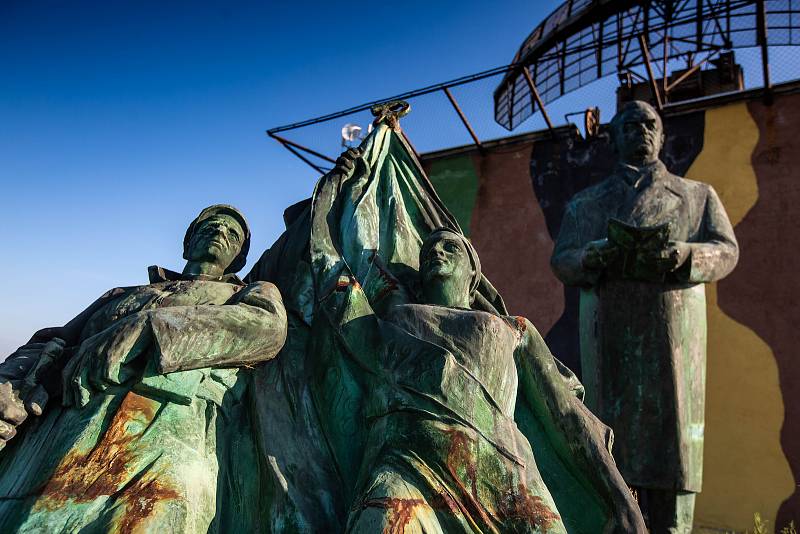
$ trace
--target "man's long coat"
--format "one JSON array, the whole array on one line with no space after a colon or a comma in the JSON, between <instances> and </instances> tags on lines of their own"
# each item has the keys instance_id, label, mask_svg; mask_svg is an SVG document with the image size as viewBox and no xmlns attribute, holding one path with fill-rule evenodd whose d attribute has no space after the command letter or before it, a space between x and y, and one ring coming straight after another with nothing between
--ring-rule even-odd
<instances>
[{"instance_id":1,"label":"man's long coat","mask_svg":"<svg viewBox=\"0 0 800 534\"><path fill-rule=\"evenodd\" d=\"M706 309L704 284L726 277L738 260L738 248L733 230L722 204L711 186L670 174L660 161L641 169L620 165L607 180L577 194L567 207L551 263L557 276L567 285L581 286L580 321L581 359L588 406L615 431L614 455L627 482L634 486L699 492L702 480L706 358ZM615 218L637 227L650 227L669 223L669 240L690 242L691 255L685 264L659 282L625 279L586 270L581 264L582 249L591 241L606 238L609 218Z\"/></svg>"}]
</instances>

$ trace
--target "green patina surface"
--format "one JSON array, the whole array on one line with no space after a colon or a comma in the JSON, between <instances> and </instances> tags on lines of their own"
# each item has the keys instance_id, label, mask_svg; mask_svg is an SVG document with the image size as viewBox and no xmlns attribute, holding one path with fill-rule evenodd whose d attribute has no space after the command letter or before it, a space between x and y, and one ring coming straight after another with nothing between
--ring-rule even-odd
<instances>
[{"instance_id":1,"label":"green patina surface","mask_svg":"<svg viewBox=\"0 0 800 534\"><path fill-rule=\"evenodd\" d=\"M188 533L255 531L265 522L265 508L261 495L262 475L247 399L249 379L247 370L238 369L273 357L282 346L286 333L286 315L277 289L264 281L246 286L228 271L242 267L250 235L243 217L231 207L217 206L204 210L187 231L184 254L188 262L182 274L151 268L151 284L111 290L65 327L41 332L35 338L59 336L66 344L60 407L53 403L42 416L29 423L0 456L0 530L4 532L183 532ZM33 343L11 357L10 370L15 359L37 345Z\"/></svg>"},{"instance_id":2,"label":"green patina surface","mask_svg":"<svg viewBox=\"0 0 800 534\"><path fill-rule=\"evenodd\" d=\"M610 432L582 404L583 386L550 352L535 327L524 318L508 316L500 296L481 272L480 259L458 223L468 226L478 182L470 161L464 160L458 185L445 173L438 173L438 185L456 208L457 217L448 212L398 128L398 107L379 108L376 127L358 150L350 153L317 186L312 200L286 210L287 232L259 260L244 284L231 274L243 263L250 240L243 217L229 207L204 213L189 227L184 244L187 266L181 274L153 268L150 285L113 289L67 326L40 332L2 371L39 350L41 342L58 337L64 340L62 407L49 406L44 415L25 425L0 456L0 527L69 532L403 532L417 528L428 532L643 533L643 521L609 453ZM0 409L11 399L0 395Z\"/></svg>"},{"instance_id":3,"label":"green patina surface","mask_svg":"<svg viewBox=\"0 0 800 534\"><path fill-rule=\"evenodd\" d=\"M532 324L522 318L506 317L502 303L481 273L479 258L401 138L387 124L380 124L351 158L318 183L313 200L310 250L318 308L315 314L313 354L322 359L313 388L336 462L340 464L351 504L347 525L350 532L403 532L405 528L439 532L599 532L608 524L616 532L642 532L641 517L608 452L606 430L583 406L574 393L582 390L573 375L555 360Z\"/></svg>"}]
</instances>

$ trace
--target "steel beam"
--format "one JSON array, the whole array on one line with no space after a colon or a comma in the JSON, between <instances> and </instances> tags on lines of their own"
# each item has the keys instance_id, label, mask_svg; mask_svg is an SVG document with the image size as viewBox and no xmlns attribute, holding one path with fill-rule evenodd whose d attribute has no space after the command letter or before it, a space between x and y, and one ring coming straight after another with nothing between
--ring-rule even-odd
<instances>
[{"instance_id":1,"label":"steel beam","mask_svg":"<svg viewBox=\"0 0 800 534\"><path fill-rule=\"evenodd\" d=\"M554 133L554 127L545 108L542 100L527 67L523 67L523 73L532 96L535 100L551 133Z\"/></svg>"},{"instance_id":2,"label":"steel beam","mask_svg":"<svg viewBox=\"0 0 800 534\"><path fill-rule=\"evenodd\" d=\"M664 93L665 101L668 97L667 87L668 83L668 70L669 48L669 33L666 29L663 36L663 60L662 69L663 81L662 86Z\"/></svg>"},{"instance_id":3,"label":"steel beam","mask_svg":"<svg viewBox=\"0 0 800 534\"><path fill-rule=\"evenodd\" d=\"M290 146L303 151L324 160L334 164L337 162L333 159L293 141L287 139L272 132L268 132L268 135L276 139L282 144L286 146Z\"/></svg>"},{"instance_id":4,"label":"steel beam","mask_svg":"<svg viewBox=\"0 0 800 534\"><path fill-rule=\"evenodd\" d=\"M656 100L657 108L659 111L663 111L663 104L657 82L656 82L652 67L649 49L644 34L639 34L639 41L649 80L653 95Z\"/></svg>"},{"instance_id":5,"label":"steel beam","mask_svg":"<svg viewBox=\"0 0 800 534\"><path fill-rule=\"evenodd\" d=\"M762 67L763 77L763 84L768 100L771 87L768 49L767 30L767 22L765 0L757 0L757 40L761 50Z\"/></svg>"},{"instance_id":6,"label":"steel beam","mask_svg":"<svg viewBox=\"0 0 800 534\"><path fill-rule=\"evenodd\" d=\"M597 43L596 53L597 69L597 75L598 79L602 77L603 49L604 21L601 20L599 23Z\"/></svg>"},{"instance_id":7,"label":"steel beam","mask_svg":"<svg viewBox=\"0 0 800 534\"><path fill-rule=\"evenodd\" d=\"M443 90L462 122L465 127L472 138L474 143L480 151L483 148L480 141L471 126L454 97L448 88L444 86Z\"/></svg>"},{"instance_id":8,"label":"steel beam","mask_svg":"<svg viewBox=\"0 0 800 534\"><path fill-rule=\"evenodd\" d=\"M714 51L709 54L708 56L698 63L693 65L692 67L665 88L665 92L668 93L672 91L678 85L698 70L712 58L720 52Z\"/></svg>"},{"instance_id":9,"label":"steel beam","mask_svg":"<svg viewBox=\"0 0 800 534\"><path fill-rule=\"evenodd\" d=\"M278 141L281 145L292 153L305 163L314 169L322 175L326 174L326 171L312 162L293 147L290 145L279 140Z\"/></svg>"},{"instance_id":10,"label":"steel beam","mask_svg":"<svg viewBox=\"0 0 800 534\"><path fill-rule=\"evenodd\" d=\"M470 83L512 71L521 67L523 63L514 63L491 69L475 74L454 79L447 82L436 84L419 89L400 94L392 97L356 106L337 112L311 119L270 129L267 133L271 135L283 131L291 130L318 123L325 122L363 111L369 110L372 106L394 100L406 100L438 91L445 87L451 88L461 85Z\"/></svg>"}]
</instances>

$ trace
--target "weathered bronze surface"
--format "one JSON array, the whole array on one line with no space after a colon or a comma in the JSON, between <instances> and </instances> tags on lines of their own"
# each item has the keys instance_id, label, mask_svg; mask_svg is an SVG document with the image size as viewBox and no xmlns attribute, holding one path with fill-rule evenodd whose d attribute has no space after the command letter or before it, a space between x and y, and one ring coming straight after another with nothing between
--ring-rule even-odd
<instances>
[{"instance_id":1,"label":"weathered bronze surface","mask_svg":"<svg viewBox=\"0 0 800 534\"><path fill-rule=\"evenodd\" d=\"M49 384L50 392L61 395L62 406L48 405L43 415L28 421L0 456L0 532L254 532L265 522L260 463L248 407L249 377L242 368L276 356L286 337L286 317L280 295L272 284L261 282L245 285L232 273L243 267L249 245L249 231L243 216L232 207L219 205L205 209L188 229L184 243L185 268L183 274L152 266L149 285L112 289L64 327L42 330L3 364L2 420L17 425L25 419L8 407L24 408L18 399L32 396L35 390L26 391L26 379L41 388L48 373L63 376L62 389ZM34 376L31 362L46 362L39 354L50 354L52 368ZM38 407L43 407L42 393L37 394Z\"/></svg>"},{"instance_id":2,"label":"weathered bronze surface","mask_svg":"<svg viewBox=\"0 0 800 534\"><path fill-rule=\"evenodd\" d=\"M0 455L0 529L57 530L216 532L454 532L565 532L582 534L644 532L643 519L610 454L612 434L582 403L583 386L550 352L534 326L524 318L509 316L499 295L482 273L477 253L439 199L399 127L398 118L408 105L378 107L375 128L358 150L349 150L317 185L313 198L286 210L287 230L261 258L243 283L232 274L243 262L250 238L243 218L227 206L204 211L186 233L184 274L152 268L150 285L112 290L65 327L41 331L0 368L7 375L0 389L0 416L7 424L6 440L21 429ZM45 406L47 394L63 399L64 407ZM45 412L19 426L27 413Z\"/></svg>"},{"instance_id":3,"label":"weathered bronze surface","mask_svg":"<svg viewBox=\"0 0 800 534\"><path fill-rule=\"evenodd\" d=\"M434 192L395 122L382 120L360 149L346 153L334 171L319 182L312 201L310 255L317 306L311 352L315 358L312 394L321 412L321 421L351 504L345 521L349 532L552 532L642 532L642 518L609 453L609 432L581 404L582 388L576 378L552 356L534 326L524 318L507 316L502 301L481 273L478 256Z\"/></svg>"},{"instance_id":4,"label":"weathered bronze surface","mask_svg":"<svg viewBox=\"0 0 800 534\"><path fill-rule=\"evenodd\" d=\"M670 523L677 533L690 531L694 493L701 491L705 388L706 319L704 284L724 277L735 267L739 251L730 222L716 193L711 186L670 174L658 157L664 136L660 118L650 105L635 101L624 106L612 121L612 135L619 159L616 171L604 181L577 194L568 205L552 257L552 267L563 283L581 287L580 321L582 378L587 390L587 405L616 432L615 455L625 479L652 502L664 502L663 493L672 495L672 507L679 511L650 525L655 532L667 532Z\"/></svg>"}]
</instances>

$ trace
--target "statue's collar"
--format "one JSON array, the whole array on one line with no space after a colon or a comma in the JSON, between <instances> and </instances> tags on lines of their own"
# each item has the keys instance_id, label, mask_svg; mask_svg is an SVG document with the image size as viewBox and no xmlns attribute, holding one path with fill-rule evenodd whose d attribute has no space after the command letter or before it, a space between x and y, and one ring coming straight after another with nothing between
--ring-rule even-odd
<instances>
[{"instance_id":1,"label":"statue's collar","mask_svg":"<svg viewBox=\"0 0 800 534\"><path fill-rule=\"evenodd\" d=\"M150 283L156 283L169 281L192 280L216 281L240 285L244 285L240 278L234 273L225 274L221 277L213 277L206 275L187 275L170 270L159 266L155 265L148 267L148 272Z\"/></svg>"},{"instance_id":2,"label":"statue's collar","mask_svg":"<svg viewBox=\"0 0 800 534\"><path fill-rule=\"evenodd\" d=\"M642 167L638 167L622 163L618 163L615 174L624 182L635 189L639 189L667 175L668 174L665 166L659 159Z\"/></svg>"}]
</instances>

